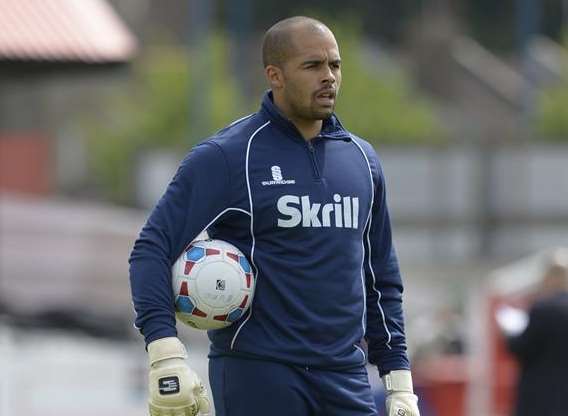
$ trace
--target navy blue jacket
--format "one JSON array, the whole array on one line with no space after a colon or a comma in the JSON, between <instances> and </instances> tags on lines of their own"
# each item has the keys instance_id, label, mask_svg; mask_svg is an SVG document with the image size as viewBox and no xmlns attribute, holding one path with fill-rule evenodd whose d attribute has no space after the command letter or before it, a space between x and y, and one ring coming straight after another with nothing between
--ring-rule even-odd
<instances>
[{"instance_id":1,"label":"navy blue jacket","mask_svg":"<svg viewBox=\"0 0 568 416\"><path fill-rule=\"evenodd\" d=\"M250 260L256 276L256 290L251 308L241 319L226 329L209 331L212 355L241 355L313 367L338 368L362 365L367 359L362 342L367 341L369 362L377 364L381 375L391 370L408 368L402 308L402 284L391 236L391 227L386 203L384 178L378 158L370 144L345 130L334 115L324 121L321 134L307 142L292 123L281 114L273 103L271 93L266 93L259 112L233 123L208 140L194 147L181 164L178 171L143 228L130 256L130 276L133 300L137 315L136 326L141 329L147 343L163 337L176 335L174 304L171 282L171 266L190 242L205 229L212 238L224 240L238 247Z\"/></svg>"}]
</instances>

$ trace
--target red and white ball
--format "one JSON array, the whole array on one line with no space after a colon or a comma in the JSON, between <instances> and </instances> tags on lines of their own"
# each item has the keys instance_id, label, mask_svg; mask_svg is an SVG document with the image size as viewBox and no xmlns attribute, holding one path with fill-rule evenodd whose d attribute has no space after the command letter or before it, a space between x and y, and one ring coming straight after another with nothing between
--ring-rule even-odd
<instances>
[{"instance_id":1,"label":"red and white ball","mask_svg":"<svg viewBox=\"0 0 568 416\"><path fill-rule=\"evenodd\" d=\"M242 317L250 306L254 290L255 281L252 269L248 260L236 247L222 240L209 239L192 242L186 249L172 267L172 275L176 314L177 319L183 323L198 329L220 329L230 325Z\"/></svg>"}]
</instances>

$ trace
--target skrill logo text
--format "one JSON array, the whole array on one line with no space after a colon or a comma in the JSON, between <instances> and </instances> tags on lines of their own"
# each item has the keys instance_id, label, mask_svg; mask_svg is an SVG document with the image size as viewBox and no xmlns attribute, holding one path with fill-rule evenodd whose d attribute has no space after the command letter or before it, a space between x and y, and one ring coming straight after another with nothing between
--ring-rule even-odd
<instances>
[{"instance_id":1,"label":"skrill logo text","mask_svg":"<svg viewBox=\"0 0 568 416\"><path fill-rule=\"evenodd\" d=\"M334 203L328 203L324 204L316 203L311 203L308 195L302 196L288 195L284 195L279 198L277 202L277 208L279 212L283 217L278 217L278 227L288 228L295 227L299 225L303 227L327 227L350 228L357 229L359 220L359 198L349 196L341 197L338 193L333 196Z\"/></svg>"}]
</instances>

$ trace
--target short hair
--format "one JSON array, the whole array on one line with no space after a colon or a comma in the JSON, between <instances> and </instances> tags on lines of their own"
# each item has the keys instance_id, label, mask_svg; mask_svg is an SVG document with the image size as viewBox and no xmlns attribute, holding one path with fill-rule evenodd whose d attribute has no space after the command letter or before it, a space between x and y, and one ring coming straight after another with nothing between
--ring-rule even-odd
<instances>
[{"instance_id":1,"label":"short hair","mask_svg":"<svg viewBox=\"0 0 568 416\"><path fill-rule=\"evenodd\" d=\"M287 60L293 52L294 47L292 35L296 29L303 28L307 28L316 31L326 30L331 32L329 28L323 23L316 19L304 16L296 16L281 20L268 29L263 37L262 46L262 56L263 64L265 68L269 65L281 67Z\"/></svg>"}]
</instances>

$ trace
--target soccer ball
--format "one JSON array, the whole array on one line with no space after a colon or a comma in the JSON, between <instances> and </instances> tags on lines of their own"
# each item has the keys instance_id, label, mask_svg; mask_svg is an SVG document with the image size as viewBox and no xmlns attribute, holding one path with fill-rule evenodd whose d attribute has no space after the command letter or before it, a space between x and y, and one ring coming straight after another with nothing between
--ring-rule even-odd
<instances>
[{"instance_id":1,"label":"soccer ball","mask_svg":"<svg viewBox=\"0 0 568 416\"><path fill-rule=\"evenodd\" d=\"M243 315L251 304L255 281L250 264L246 258L236 247L222 240L208 239L192 242L186 249L172 267L172 275L176 315L177 319L183 323L198 329L219 329L229 326Z\"/></svg>"}]
</instances>

